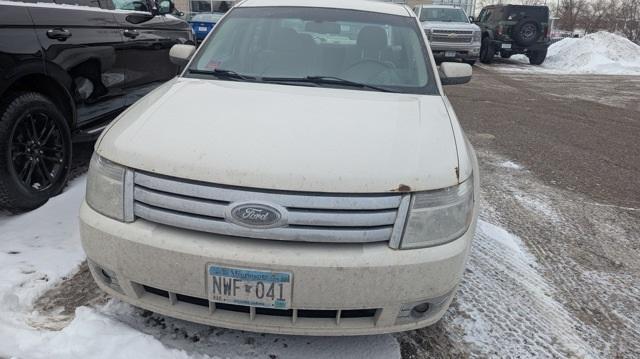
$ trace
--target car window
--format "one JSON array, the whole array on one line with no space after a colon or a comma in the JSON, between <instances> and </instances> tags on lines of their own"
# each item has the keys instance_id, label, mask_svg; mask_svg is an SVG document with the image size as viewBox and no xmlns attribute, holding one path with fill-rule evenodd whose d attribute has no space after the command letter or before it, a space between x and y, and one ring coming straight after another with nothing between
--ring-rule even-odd
<instances>
[{"instance_id":1,"label":"car window","mask_svg":"<svg viewBox=\"0 0 640 359\"><path fill-rule=\"evenodd\" d=\"M491 17L492 12L491 10L487 10L484 15L483 22L489 22Z\"/></svg>"},{"instance_id":2,"label":"car window","mask_svg":"<svg viewBox=\"0 0 640 359\"><path fill-rule=\"evenodd\" d=\"M216 22L221 19L221 17L225 15L223 14L218 14L215 13L211 14L199 14L195 15L192 19L192 21L201 21Z\"/></svg>"},{"instance_id":3,"label":"car window","mask_svg":"<svg viewBox=\"0 0 640 359\"><path fill-rule=\"evenodd\" d=\"M55 4L74 5L92 7L99 8L101 7L100 2L99 0L55 0Z\"/></svg>"},{"instance_id":4,"label":"car window","mask_svg":"<svg viewBox=\"0 0 640 359\"><path fill-rule=\"evenodd\" d=\"M484 8L479 14L477 18L478 23L479 22L483 22L484 16L486 14L486 10Z\"/></svg>"},{"instance_id":5,"label":"car window","mask_svg":"<svg viewBox=\"0 0 640 359\"><path fill-rule=\"evenodd\" d=\"M463 22L467 23L468 19L463 10L458 8L434 8L424 7L420 15L420 21L431 21L454 22Z\"/></svg>"},{"instance_id":6,"label":"car window","mask_svg":"<svg viewBox=\"0 0 640 359\"><path fill-rule=\"evenodd\" d=\"M433 90L434 83L420 28L413 18L407 17L341 9L292 7L235 8L218 26L210 38L202 45L202 49L192 63L191 69L196 71L229 70L245 75L259 78L270 77L302 78L308 76L338 77L350 81L389 88L397 92L420 93Z\"/></svg>"},{"instance_id":7,"label":"car window","mask_svg":"<svg viewBox=\"0 0 640 359\"><path fill-rule=\"evenodd\" d=\"M120 10L136 11L149 12L151 11L146 0L111 0L115 9Z\"/></svg>"}]
</instances>

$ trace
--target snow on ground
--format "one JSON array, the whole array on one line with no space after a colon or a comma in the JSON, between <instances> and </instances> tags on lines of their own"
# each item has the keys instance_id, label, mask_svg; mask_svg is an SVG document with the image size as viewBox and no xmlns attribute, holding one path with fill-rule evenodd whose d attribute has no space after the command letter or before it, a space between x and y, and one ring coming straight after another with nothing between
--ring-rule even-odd
<instances>
[{"instance_id":1,"label":"snow on ground","mask_svg":"<svg viewBox=\"0 0 640 359\"><path fill-rule=\"evenodd\" d=\"M513 55L510 60L503 61L496 58L496 64L491 66L507 71L524 72L542 72L572 74L632 75L640 75L640 46L621 36L608 32L603 31L587 35L582 38L567 38L553 44L549 47L547 57L544 63L539 66L530 66L528 58L524 55Z\"/></svg>"},{"instance_id":2,"label":"snow on ground","mask_svg":"<svg viewBox=\"0 0 640 359\"><path fill-rule=\"evenodd\" d=\"M78 230L78 213L85 189L85 180L82 178L74 181L63 195L53 199L44 207L23 215L11 217L0 217L0 314L6 309L19 310L29 308L33 301L62 278L74 270L85 258L81 248Z\"/></svg>"}]
</instances>

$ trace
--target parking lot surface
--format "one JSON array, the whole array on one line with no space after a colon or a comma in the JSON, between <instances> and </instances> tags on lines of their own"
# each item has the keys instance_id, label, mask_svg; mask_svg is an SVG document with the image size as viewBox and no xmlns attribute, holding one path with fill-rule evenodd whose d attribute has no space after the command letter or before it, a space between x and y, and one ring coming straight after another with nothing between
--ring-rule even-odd
<instances>
[{"instance_id":1,"label":"parking lot surface","mask_svg":"<svg viewBox=\"0 0 640 359\"><path fill-rule=\"evenodd\" d=\"M404 358L490 356L507 357L634 357L640 353L640 317L635 309L640 305L640 181L638 176L640 169L640 102L640 77L534 74L501 70L504 66L476 67L470 85L447 88L447 93L468 136L478 152L481 168L483 207L479 229L467 272L456 303L448 316L437 326L399 336ZM509 233L496 233L492 224ZM511 243L500 240L511 236Z\"/></svg>"}]
</instances>

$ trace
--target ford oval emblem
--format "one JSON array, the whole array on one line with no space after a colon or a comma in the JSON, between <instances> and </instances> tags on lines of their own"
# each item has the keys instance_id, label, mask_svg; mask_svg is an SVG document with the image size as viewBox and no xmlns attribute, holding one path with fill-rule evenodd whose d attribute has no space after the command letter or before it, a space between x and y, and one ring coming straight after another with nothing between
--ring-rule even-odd
<instances>
[{"instance_id":1,"label":"ford oval emblem","mask_svg":"<svg viewBox=\"0 0 640 359\"><path fill-rule=\"evenodd\" d=\"M286 221L286 210L279 206L261 203L237 203L232 205L229 209L227 218L234 223L245 227L254 228L273 228L283 226Z\"/></svg>"}]
</instances>

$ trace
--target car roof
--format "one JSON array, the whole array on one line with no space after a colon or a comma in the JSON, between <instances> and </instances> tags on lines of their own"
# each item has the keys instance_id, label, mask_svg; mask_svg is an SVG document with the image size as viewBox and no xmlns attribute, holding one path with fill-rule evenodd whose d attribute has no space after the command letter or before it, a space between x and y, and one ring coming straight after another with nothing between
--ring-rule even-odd
<instances>
[{"instance_id":1,"label":"car roof","mask_svg":"<svg viewBox=\"0 0 640 359\"><path fill-rule=\"evenodd\" d=\"M449 8L456 9L460 9L462 8L458 6L446 5L439 5L425 4L421 4L423 5L419 5L423 8Z\"/></svg>"},{"instance_id":2,"label":"car roof","mask_svg":"<svg viewBox=\"0 0 640 359\"><path fill-rule=\"evenodd\" d=\"M381 13L408 17L413 16L408 10L406 6L390 2L370 0L244 0L237 5L237 7L311 7L326 8L345 9Z\"/></svg>"},{"instance_id":3,"label":"car roof","mask_svg":"<svg viewBox=\"0 0 640 359\"><path fill-rule=\"evenodd\" d=\"M494 5L489 5L484 7L487 8L492 8L507 7L511 7L530 8L548 8L548 6L542 5L526 5L506 4L496 4Z\"/></svg>"}]
</instances>

